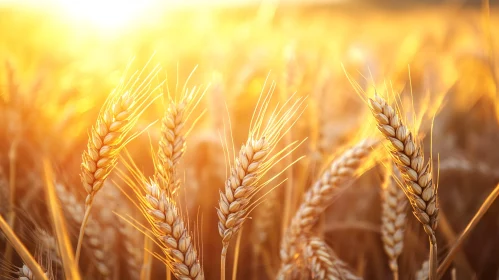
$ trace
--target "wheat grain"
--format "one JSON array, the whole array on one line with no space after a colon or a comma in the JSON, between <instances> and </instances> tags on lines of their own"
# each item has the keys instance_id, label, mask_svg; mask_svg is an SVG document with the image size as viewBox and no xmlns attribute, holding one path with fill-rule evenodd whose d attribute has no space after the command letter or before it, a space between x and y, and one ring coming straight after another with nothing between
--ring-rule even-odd
<instances>
[{"instance_id":1,"label":"wheat grain","mask_svg":"<svg viewBox=\"0 0 499 280\"><path fill-rule=\"evenodd\" d=\"M35 278L32 272L29 268L29 267L24 264L23 265L18 271L18 279L21 280L34 280Z\"/></svg>"},{"instance_id":2,"label":"wheat grain","mask_svg":"<svg viewBox=\"0 0 499 280\"><path fill-rule=\"evenodd\" d=\"M334 280L338 279L347 280L357 280L362 278L356 276L349 270L347 265L343 262L323 240L317 237L312 237L304 241L307 243L304 247L304 256L306 260L308 268L312 274L312 278L318 280L323 280L327 279Z\"/></svg>"},{"instance_id":3,"label":"wheat grain","mask_svg":"<svg viewBox=\"0 0 499 280\"><path fill-rule=\"evenodd\" d=\"M390 141L389 150L392 157L398 168L402 174L406 184L404 188L406 194L412 206L415 217L419 220L428 236L430 244L430 280L436 279L436 269L437 263L436 256L437 242L435 232L437 225L438 217L437 188L433 183L431 165L430 160L425 166L423 153L421 148L416 142L408 128L403 124L401 119L397 112L380 96L376 95L374 99L369 99L369 105L374 116L378 124L378 128L383 135Z\"/></svg>"},{"instance_id":4,"label":"wheat grain","mask_svg":"<svg viewBox=\"0 0 499 280\"><path fill-rule=\"evenodd\" d=\"M301 236L309 234L319 218L321 213L330 205L334 196L341 189L347 186L355 177L358 169L369 155L377 141L368 139L361 141L356 145L347 150L341 155L333 161L321 176L305 194L302 202L291 222L282 241L280 253L281 257L281 268L279 273L280 277L285 277L289 270L293 264L293 259L298 258L300 250L297 245Z\"/></svg>"},{"instance_id":5,"label":"wheat grain","mask_svg":"<svg viewBox=\"0 0 499 280\"><path fill-rule=\"evenodd\" d=\"M427 261L424 261L421 267L415 274L415 280L428 280L428 275L429 265L429 260L425 260Z\"/></svg>"},{"instance_id":6,"label":"wheat grain","mask_svg":"<svg viewBox=\"0 0 499 280\"><path fill-rule=\"evenodd\" d=\"M404 192L401 187L398 186L396 180L391 176L396 176L391 170L394 168L389 163L385 176L385 180L383 184L382 202L381 235L384 249L389 259L389 266L393 273L394 279L399 279L399 270L397 261L403 249L403 242L406 219L406 214L407 200Z\"/></svg>"}]
</instances>

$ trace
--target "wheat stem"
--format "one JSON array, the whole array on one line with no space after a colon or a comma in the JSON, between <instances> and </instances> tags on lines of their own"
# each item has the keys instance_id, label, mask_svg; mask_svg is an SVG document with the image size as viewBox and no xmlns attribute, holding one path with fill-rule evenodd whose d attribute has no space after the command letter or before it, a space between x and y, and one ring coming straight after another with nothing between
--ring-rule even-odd
<instances>
[{"instance_id":1,"label":"wheat stem","mask_svg":"<svg viewBox=\"0 0 499 280\"><path fill-rule=\"evenodd\" d=\"M13 247L22 259L31 270L36 278L42 280L48 280L48 279L40 265L37 262L24 245L19 239L12 229L4 219L1 215L0 217L0 228Z\"/></svg>"},{"instance_id":2,"label":"wheat stem","mask_svg":"<svg viewBox=\"0 0 499 280\"><path fill-rule=\"evenodd\" d=\"M67 231L65 221L58 202L54 184L53 172L48 161L44 159L45 182L47 195L47 199L50 210L53 226L54 226L57 239L58 248L62 258L62 263L65 276L70 279L79 280L80 276L77 267L77 263L73 257L73 250Z\"/></svg>"}]
</instances>

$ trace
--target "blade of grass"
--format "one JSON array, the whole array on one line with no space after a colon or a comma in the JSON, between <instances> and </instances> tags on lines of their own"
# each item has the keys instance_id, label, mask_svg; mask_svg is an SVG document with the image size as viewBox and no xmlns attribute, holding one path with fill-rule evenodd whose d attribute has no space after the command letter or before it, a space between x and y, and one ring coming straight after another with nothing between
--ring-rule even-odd
<instances>
[{"instance_id":1,"label":"blade of grass","mask_svg":"<svg viewBox=\"0 0 499 280\"><path fill-rule=\"evenodd\" d=\"M43 163L44 167L47 201L50 211L52 222L54 228L58 246L62 261L65 277L69 279L79 280L81 279L73 255L73 250L67 231L65 223L57 197L55 190L53 172L49 162L46 158Z\"/></svg>"}]
</instances>

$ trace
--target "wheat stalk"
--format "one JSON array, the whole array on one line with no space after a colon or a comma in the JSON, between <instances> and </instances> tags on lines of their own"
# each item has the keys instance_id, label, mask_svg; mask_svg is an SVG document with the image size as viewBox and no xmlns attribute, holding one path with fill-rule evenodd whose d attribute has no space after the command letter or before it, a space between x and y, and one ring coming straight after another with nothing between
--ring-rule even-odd
<instances>
[{"instance_id":1,"label":"wheat stalk","mask_svg":"<svg viewBox=\"0 0 499 280\"><path fill-rule=\"evenodd\" d=\"M390 141L389 150L392 157L398 168L402 174L406 184L404 190L412 206L415 217L419 220L428 236L430 245L430 260L429 279L432 280L436 279L437 260L437 242L435 232L437 225L438 218L437 189L433 182L432 177L431 162L429 161L425 166L423 153L421 148L416 142L408 128L403 123L397 112L382 98L376 94L375 99L369 99L369 105L374 116L378 124L378 128L383 135Z\"/></svg>"},{"instance_id":2,"label":"wheat stalk","mask_svg":"<svg viewBox=\"0 0 499 280\"><path fill-rule=\"evenodd\" d=\"M348 268L348 267L323 240L317 237L311 237L306 240L306 244L304 247L304 256L306 260L308 268L312 274L312 278L318 280L328 279L333 280L337 279L350 280L357 280L362 278L354 275Z\"/></svg>"},{"instance_id":3,"label":"wheat stalk","mask_svg":"<svg viewBox=\"0 0 499 280\"><path fill-rule=\"evenodd\" d=\"M0 229L4 232L5 236L22 259L28 266L33 275L37 277L37 279L42 280L46 280L48 279L44 272L42 268L19 239L12 229L4 219L1 215L0 217Z\"/></svg>"},{"instance_id":4,"label":"wheat stalk","mask_svg":"<svg viewBox=\"0 0 499 280\"><path fill-rule=\"evenodd\" d=\"M152 102L155 98L152 93L159 87L151 88L152 81L159 71L159 67L157 65L153 70L142 79L143 71L133 74L131 78L127 80L123 79L110 95L103 106L98 116L96 124L91 128L87 149L82 153L81 176L81 181L87 193L85 201L85 214L81 226L75 258L76 264L78 262L81 250L81 245L94 197L101 188L117 162L118 155L121 150L135 135L129 135L133 127L142 113Z\"/></svg>"},{"instance_id":5,"label":"wheat stalk","mask_svg":"<svg viewBox=\"0 0 499 280\"><path fill-rule=\"evenodd\" d=\"M383 184L382 202L381 235L385 252L389 259L389 266L393 273L393 279L398 280L399 278L399 270L397 261L403 249L403 242L406 219L406 214L407 200L404 192L401 187L398 186L396 180L391 176L395 176L392 171L393 167L389 163L385 176L385 180Z\"/></svg>"},{"instance_id":6,"label":"wheat stalk","mask_svg":"<svg viewBox=\"0 0 499 280\"><path fill-rule=\"evenodd\" d=\"M331 203L335 195L341 189L347 186L354 179L359 168L372 151L373 147L378 141L367 139L362 141L347 150L333 161L321 176L305 194L302 202L291 222L282 241L280 253L281 257L281 268L279 272L280 277L284 278L289 271L293 264L293 260L300 256L298 244L301 237L310 233L320 216Z\"/></svg>"},{"instance_id":7,"label":"wheat stalk","mask_svg":"<svg viewBox=\"0 0 499 280\"><path fill-rule=\"evenodd\" d=\"M265 185L260 182L262 178L273 165L287 155L298 145L294 142L273 154L278 142L292 126L292 124L288 126L288 122L293 119L302 106L304 99L299 98L289 105L291 99L284 103L282 107L276 108L265 125L264 124L266 113L272 94L269 94L263 101L260 108L258 104L254 112L258 111L257 119L251 121L249 135L247 141L241 148L230 170L230 175L225 183L225 191L220 193L219 206L217 213L219 218L218 227L219 233L222 238L221 269L221 278L225 279L225 261L228 248L230 242L240 229L250 211L252 197ZM288 106L288 110L283 110Z\"/></svg>"},{"instance_id":8,"label":"wheat stalk","mask_svg":"<svg viewBox=\"0 0 499 280\"><path fill-rule=\"evenodd\" d=\"M52 247L52 251L57 250L53 255L49 254L53 260L60 256L61 263L66 277L75 280L80 280L81 278L74 258L73 257L73 248L66 227L66 222L62 213L60 204L58 199L57 192L54 182L54 177L50 162L46 159L43 160L45 179L45 188L47 204L50 211L51 220L57 242L51 241L49 237L44 238L47 247ZM57 249L53 247L57 245Z\"/></svg>"}]
</instances>

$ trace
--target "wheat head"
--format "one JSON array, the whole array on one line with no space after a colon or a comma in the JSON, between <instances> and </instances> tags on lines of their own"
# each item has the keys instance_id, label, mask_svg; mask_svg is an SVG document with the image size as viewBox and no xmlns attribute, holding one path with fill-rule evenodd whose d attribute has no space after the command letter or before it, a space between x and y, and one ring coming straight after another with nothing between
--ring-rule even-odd
<instances>
[{"instance_id":1,"label":"wheat head","mask_svg":"<svg viewBox=\"0 0 499 280\"><path fill-rule=\"evenodd\" d=\"M81 224L75 257L76 264L78 263L83 239L87 222L90 216L90 212L94 197L102 187L105 181L117 163L118 155L125 145L136 136L136 134L129 134L140 116L156 98L153 93L161 86L152 87L151 83L159 71L159 66L155 66L152 71L143 78L143 70L137 73L133 74L131 78L127 80L123 79L110 95L102 107L97 119L96 124L91 128L87 149L82 153L81 175L81 181L87 193L85 201L85 213Z\"/></svg>"},{"instance_id":2,"label":"wheat head","mask_svg":"<svg viewBox=\"0 0 499 280\"><path fill-rule=\"evenodd\" d=\"M273 153L279 141L285 133L286 126L302 108L304 99L299 98L289 105L290 99L281 108L277 108L264 126L265 115L268 105L270 95L263 101L262 109L257 106L256 110L260 110L256 119L250 126L250 132L247 141L241 148L230 170L230 175L226 181L224 191L220 193L219 206L217 213L219 218L218 227L219 233L222 238L223 250L224 255L232 238L239 230L242 226L249 210L251 199L263 186L260 180L277 161L288 155L291 150L297 146L295 141L283 149ZM288 106L287 110L283 110Z\"/></svg>"},{"instance_id":3,"label":"wheat head","mask_svg":"<svg viewBox=\"0 0 499 280\"><path fill-rule=\"evenodd\" d=\"M389 266L393 273L394 279L398 279L399 271L397 260L403 249L404 234L406 219L407 200L404 192L401 187L399 187L396 181L392 176L397 176L391 171L393 167L389 164L385 175L385 179L382 188L381 236L385 252L389 259Z\"/></svg>"},{"instance_id":4,"label":"wheat head","mask_svg":"<svg viewBox=\"0 0 499 280\"><path fill-rule=\"evenodd\" d=\"M166 189L172 194L175 193L179 185L176 181L175 174L175 167L178 163L184 152L186 143L185 138L185 127L188 119L204 94L206 90L201 92L200 89L195 87L191 90L184 88L178 101L175 97L171 97L168 91L168 98L169 104L161 122L161 136L159 142L159 149L157 155L157 162L155 162L155 177L161 188Z\"/></svg>"},{"instance_id":5,"label":"wheat head","mask_svg":"<svg viewBox=\"0 0 499 280\"><path fill-rule=\"evenodd\" d=\"M99 114L95 125L91 129L87 149L82 153L81 176L82 183L87 193L85 204L88 207L92 202L93 198L103 185L108 176L116 164L119 152L130 139L130 132L142 113L149 105L154 98L153 93L158 87L152 88L151 85L153 78L158 74L159 68L157 65L142 81L141 79L142 72L134 74L129 80L122 80L121 82L108 97Z\"/></svg>"},{"instance_id":6,"label":"wheat head","mask_svg":"<svg viewBox=\"0 0 499 280\"><path fill-rule=\"evenodd\" d=\"M430 264L430 279L434 279L434 275L436 268L436 249L437 243L435 231L437 226L439 210L437 200L437 190L432 178L432 170L430 160L425 166L424 161L424 156L421 148L416 142L408 128L403 124L400 115L381 97L377 94L373 99L369 99L369 106L377 122L378 130L391 142L388 146L391 156L396 165L402 174L405 182L404 191L410 202L415 216L423 226L424 230L429 237L431 261Z\"/></svg>"},{"instance_id":7,"label":"wheat head","mask_svg":"<svg viewBox=\"0 0 499 280\"><path fill-rule=\"evenodd\" d=\"M120 234L122 237L122 245L126 255L124 258L126 265L126 269L129 274L131 279L139 279L143 260L143 245L141 245L141 241L143 241L143 235L131 224L122 218L118 219L119 223L118 229Z\"/></svg>"},{"instance_id":8,"label":"wheat head","mask_svg":"<svg viewBox=\"0 0 499 280\"><path fill-rule=\"evenodd\" d=\"M293 259L296 259L300 254L300 250L298 244L301 237L310 233L320 216L331 203L335 194L355 178L358 169L370 154L377 142L376 140L365 139L347 150L331 163L321 176L305 194L302 203L292 219L283 239L280 252L282 265L279 274L282 275L287 274L293 263Z\"/></svg>"},{"instance_id":9,"label":"wheat head","mask_svg":"<svg viewBox=\"0 0 499 280\"><path fill-rule=\"evenodd\" d=\"M197 250L193 239L178 208L166 191L161 189L157 182L152 181L146 184L146 194L141 201L141 206L149 223L150 223L152 232L166 256L165 261L175 276L179 279L204 279L204 274L198 256Z\"/></svg>"}]
</instances>

